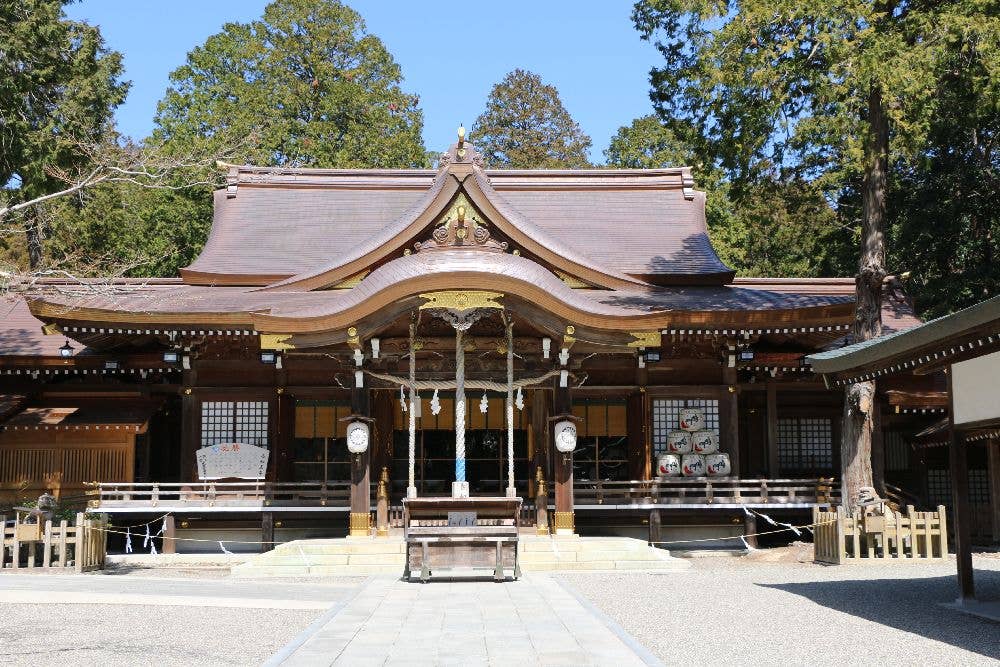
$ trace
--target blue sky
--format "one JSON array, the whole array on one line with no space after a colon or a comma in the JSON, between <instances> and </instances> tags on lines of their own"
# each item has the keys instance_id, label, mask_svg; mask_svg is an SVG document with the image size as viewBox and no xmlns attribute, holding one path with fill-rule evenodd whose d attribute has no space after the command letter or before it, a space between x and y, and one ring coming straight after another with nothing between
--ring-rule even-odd
<instances>
[{"instance_id":1,"label":"blue sky","mask_svg":"<svg viewBox=\"0 0 1000 667\"><path fill-rule=\"evenodd\" d=\"M568 110L593 140L592 160L603 161L602 152L619 127L650 111L648 71L659 59L653 45L640 40L629 19L633 0L507 0L495 3L428 0L346 0L365 19L369 31L381 38L402 68L405 90L420 95L424 118L424 141L429 150L445 149L460 121L469 127L482 110L491 86L516 66L532 70L557 87ZM83 0L67 8L69 16L100 25L109 47L124 53L127 78L134 82L128 99L117 113L119 130L136 138L149 134L156 105L166 89L170 72L184 62L187 52L231 21L247 22L262 15L266 0Z\"/></svg>"}]
</instances>

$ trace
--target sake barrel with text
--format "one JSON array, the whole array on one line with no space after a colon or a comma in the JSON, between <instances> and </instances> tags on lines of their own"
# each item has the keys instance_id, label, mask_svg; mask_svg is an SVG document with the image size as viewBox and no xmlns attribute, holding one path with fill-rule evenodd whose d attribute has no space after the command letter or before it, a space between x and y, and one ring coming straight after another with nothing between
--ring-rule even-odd
<instances>
[{"instance_id":1,"label":"sake barrel with text","mask_svg":"<svg viewBox=\"0 0 1000 667\"><path fill-rule=\"evenodd\" d=\"M679 454L687 454L692 451L691 434L685 431L670 431L667 437L667 449L668 453Z\"/></svg>"},{"instance_id":2,"label":"sake barrel with text","mask_svg":"<svg viewBox=\"0 0 1000 667\"><path fill-rule=\"evenodd\" d=\"M702 454L712 454L718 451L718 436L714 431L704 430L693 433L691 437L693 453Z\"/></svg>"},{"instance_id":3,"label":"sake barrel with text","mask_svg":"<svg viewBox=\"0 0 1000 667\"><path fill-rule=\"evenodd\" d=\"M693 432L701 430L705 427L706 422L703 410L696 408L682 408L679 413L679 426L683 431Z\"/></svg>"},{"instance_id":4,"label":"sake barrel with text","mask_svg":"<svg viewBox=\"0 0 1000 667\"><path fill-rule=\"evenodd\" d=\"M694 454L687 454L682 457L681 463L683 476L690 477L698 477L705 476L706 472L705 461L705 456Z\"/></svg>"},{"instance_id":5,"label":"sake barrel with text","mask_svg":"<svg viewBox=\"0 0 1000 667\"><path fill-rule=\"evenodd\" d=\"M675 454L661 454L657 459L657 472L660 477L676 477L681 475L681 457Z\"/></svg>"},{"instance_id":6,"label":"sake barrel with text","mask_svg":"<svg viewBox=\"0 0 1000 667\"><path fill-rule=\"evenodd\" d=\"M727 476L731 474L731 467L728 453L715 453L704 456L706 471L708 476Z\"/></svg>"}]
</instances>

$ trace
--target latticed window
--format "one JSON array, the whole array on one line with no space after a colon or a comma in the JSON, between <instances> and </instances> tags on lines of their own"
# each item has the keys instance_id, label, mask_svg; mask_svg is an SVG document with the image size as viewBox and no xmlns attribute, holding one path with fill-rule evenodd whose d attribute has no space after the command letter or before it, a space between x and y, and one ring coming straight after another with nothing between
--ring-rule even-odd
<instances>
[{"instance_id":1,"label":"latticed window","mask_svg":"<svg viewBox=\"0 0 1000 667\"><path fill-rule=\"evenodd\" d=\"M790 418L779 419L777 424L779 467L784 471L808 471L829 469L833 466L832 441L832 420L824 418Z\"/></svg>"},{"instance_id":2,"label":"latticed window","mask_svg":"<svg viewBox=\"0 0 1000 667\"><path fill-rule=\"evenodd\" d=\"M679 429L680 415L680 410L684 408L699 408L705 413L705 429L719 431L719 410L718 399L653 399L652 404L652 440L654 457L666 451L668 432Z\"/></svg>"},{"instance_id":3,"label":"latticed window","mask_svg":"<svg viewBox=\"0 0 1000 667\"><path fill-rule=\"evenodd\" d=\"M201 446L207 446L235 442L267 447L268 443L268 418L269 404L265 401L234 402L224 401L202 401L201 406Z\"/></svg>"},{"instance_id":4,"label":"latticed window","mask_svg":"<svg viewBox=\"0 0 1000 667\"><path fill-rule=\"evenodd\" d=\"M969 469L969 502L973 504L978 504L989 505L990 499L989 480L986 469Z\"/></svg>"},{"instance_id":5,"label":"latticed window","mask_svg":"<svg viewBox=\"0 0 1000 667\"><path fill-rule=\"evenodd\" d=\"M886 431L884 436L886 467L886 471L907 471L910 466L910 447L909 443L905 441L901 433L893 431Z\"/></svg>"},{"instance_id":6,"label":"latticed window","mask_svg":"<svg viewBox=\"0 0 1000 667\"><path fill-rule=\"evenodd\" d=\"M952 492L950 475L948 469L929 469L927 472L927 478L928 500L932 506L943 505L950 506L952 501Z\"/></svg>"}]
</instances>

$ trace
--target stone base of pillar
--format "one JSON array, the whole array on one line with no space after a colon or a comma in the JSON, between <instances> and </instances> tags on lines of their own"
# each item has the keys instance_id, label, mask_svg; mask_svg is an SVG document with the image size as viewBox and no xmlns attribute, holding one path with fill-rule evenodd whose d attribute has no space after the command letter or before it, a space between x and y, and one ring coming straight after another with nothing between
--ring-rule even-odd
<instances>
[{"instance_id":1,"label":"stone base of pillar","mask_svg":"<svg viewBox=\"0 0 1000 667\"><path fill-rule=\"evenodd\" d=\"M556 535L570 535L575 533L575 516L574 512L558 512L554 512L554 526Z\"/></svg>"},{"instance_id":2,"label":"stone base of pillar","mask_svg":"<svg viewBox=\"0 0 1000 667\"><path fill-rule=\"evenodd\" d=\"M354 537L366 537L371 535L371 517L369 512L360 512L362 513L350 512L349 536Z\"/></svg>"},{"instance_id":3,"label":"stone base of pillar","mask_svg":"<svg viewBox=\"0 0 1000 667\"><path fill-rule=\"evenodd\" d=\"M469 482L462 482L456 481L452 483L452 498L461 499L469 498L470 494Z\"/></svg>"}]
</instances>

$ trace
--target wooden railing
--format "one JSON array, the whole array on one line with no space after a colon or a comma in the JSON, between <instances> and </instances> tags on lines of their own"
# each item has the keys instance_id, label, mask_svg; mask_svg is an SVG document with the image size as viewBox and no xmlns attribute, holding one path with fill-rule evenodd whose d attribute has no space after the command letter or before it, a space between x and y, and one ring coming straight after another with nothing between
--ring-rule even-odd
<instances>
[{"instance_id":1,"label":"wooden railing","mask_svg":"<svg viewBox=\"0 0 1000 667\"><path fill-rule=\"evenodd\" d=\"M39 568L73 568L77 573L103 568L106 556L106 523L102 520L78 512L75 523L71 524L65 520L55 523L47 521L43 524L20 523L15 519L8 522L7 517L0 515L0 569Z\"/></svg>"},{"instance_id":2,"label":"wooden railing","mask_svg":"<svg viewBox=\"0 0 1000 667\"><path fill-rule=\"evenodd\" d=\"M783 504L826 505L837 502L839 490L835 489L832 479L825 478L811 479L799 479L674 478L663 480L601 481L575 481L574 486L574 502L575 506L588 505L618 505L651 504L663 505L750 504Z\"/></svg>"},{"instance_id":3,"label":"wooden railing","mask_svg":"<svg viewBox=\"0 0 1000 667\"><path fill-rule=\"evenodd\" d=\"M176 507L205 508L245 508L249 510L276 507L314 506L347 507L350 503L350 482L314 483L272 482L248 482L157 483L97 483L92 486L90 508L106 511L121 509Z\"/></svg>"},{"instance_id":4,"label":"wooden railing","mask_svg":"<svg viewBox=\"0 0 1000 667\"><path fill-rule=\"evenodd\" d=\"M838 564L866 559L881 560L943 560L948 558L946 513L944 506L939 506L935 512L919 512L909 505L904 513L897 511L879 512L867 515L858 508L849 514L840 506L826 512L816 507L813 511L814 537L814 561L823 563Z\"/></svg>"}]
</instances>

